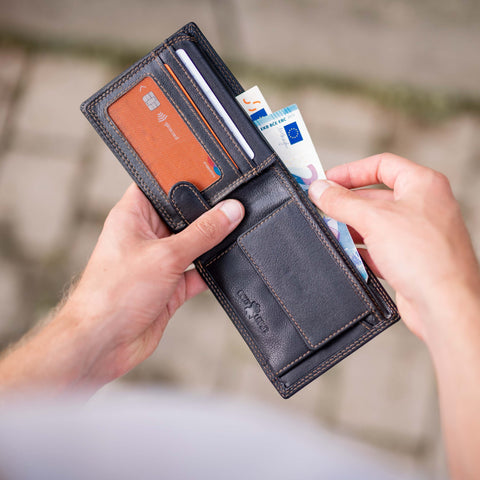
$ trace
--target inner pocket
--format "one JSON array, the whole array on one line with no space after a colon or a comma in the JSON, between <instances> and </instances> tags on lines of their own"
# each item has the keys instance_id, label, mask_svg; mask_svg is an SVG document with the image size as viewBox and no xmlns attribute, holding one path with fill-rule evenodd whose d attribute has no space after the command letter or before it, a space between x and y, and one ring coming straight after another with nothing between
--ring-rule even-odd
<instances>
[{"instance_id":1,"label":"inner pocket","mask_svg":"<svg viewBox=\"0 0 480 480\"><path fill-rule=\"evenodd\" d=\"M371 310L370 302L355 283L355 280L344 263L340 260L332 247L317 229L316 225L310 222L291 200L280 207L263 220L239 237L238 244L269 290L290 320L310 350L318 348L365 317Z\"/></svg>"}]
</instances>

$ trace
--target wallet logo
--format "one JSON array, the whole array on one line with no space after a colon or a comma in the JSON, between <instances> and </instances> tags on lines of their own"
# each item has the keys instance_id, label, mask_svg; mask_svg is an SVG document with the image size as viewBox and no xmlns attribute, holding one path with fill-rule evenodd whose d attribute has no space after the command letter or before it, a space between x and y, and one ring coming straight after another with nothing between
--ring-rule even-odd
<instances>
[{"instance_id":1,"label":"wallet logo","mask_svg":"<svg viewBox=\"0 0 480 480\"><path fill-rule=\"evenodd\" d=\"M248 319L254 322L262 333L266 333L270 330L268 326L260 315L261 305L255 301L251 301L247 295L243 290L239 290L237 293L238 296L243 303L244 309Z\"/></svg>"}]
</instances>

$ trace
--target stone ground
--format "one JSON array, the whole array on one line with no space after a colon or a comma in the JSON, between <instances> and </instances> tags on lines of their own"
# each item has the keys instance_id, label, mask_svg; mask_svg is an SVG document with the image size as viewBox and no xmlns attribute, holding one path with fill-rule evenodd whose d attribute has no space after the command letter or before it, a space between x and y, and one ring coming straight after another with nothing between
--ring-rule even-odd
<instances>
[{"instance_id":1,"label":"stone ground","mask_svg":"<svg viewBox=\"0 0 480 480\"><path fill-rule=\"evenodd\" d=\"M479 97L480 67L473 45L480 40L478 1L462 1L454 8L448 0L394 1L382 6L379 1L298 2L237 0L225 1L134 2L51 0L43 2L0 0L0 348L4 347L49 313L73 278L81 272L99 233L105 216L131 181L79 112L79 103L122 70L126 61L133 60L190 19L195 19L229 62L245 87L259 83L274 110L294 102L300 106L325 168L383 150L390 150L446 173L461 204L476 250L480 253L480 210L476 204L480 185ZM378 446L382 454L399 460L406 473L420 468L426 479L446 476L433 370L425 347L399 322L288 401L281 400L211 294L205 293L187 303L174 317L159 348L153 356L120 381L128 383L160 383L208 393L223 392L310 416L323 426Z\"/></svg>"}]
</instances>

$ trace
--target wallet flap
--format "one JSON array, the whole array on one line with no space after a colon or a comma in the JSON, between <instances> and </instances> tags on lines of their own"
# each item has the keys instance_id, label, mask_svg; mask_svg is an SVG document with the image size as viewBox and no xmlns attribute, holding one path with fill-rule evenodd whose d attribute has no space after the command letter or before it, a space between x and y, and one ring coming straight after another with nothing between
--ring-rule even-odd
<instances>
[{"instance_id":1,"label":"wallet flap","mask_svg":"<svg viewBox=\"0 0 480 480\"><path fill-rule=\"evenodd\" d=\"M323 345L360 320L372 311L372 305L352 278L344 265L339 262L320 231L313 228L293 201L288 201L238 238L238 243L243 251L311 350Z\"/></svg>"}]
</instances>

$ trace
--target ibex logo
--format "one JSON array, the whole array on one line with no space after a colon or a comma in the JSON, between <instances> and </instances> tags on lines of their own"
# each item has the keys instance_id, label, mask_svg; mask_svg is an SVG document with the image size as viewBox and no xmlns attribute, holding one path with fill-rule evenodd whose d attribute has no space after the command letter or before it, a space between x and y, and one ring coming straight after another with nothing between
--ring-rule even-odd
<instances>
[{"instance_id":1,"label":"ibex logo","mask_svg":"<svg viewBox=\"0 0 480 480\"><path fill-rule=\"evenodd\" d=\"M260 304L255 301L251 301L247 295L243 290L238 290L237 294L243 304L246 315L249 320L253 320L262 333L265 333L269 331L269 327L268 326L263 319L260 314L261 309Z\"/></svg>"}]
</instances>

